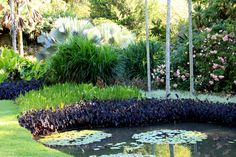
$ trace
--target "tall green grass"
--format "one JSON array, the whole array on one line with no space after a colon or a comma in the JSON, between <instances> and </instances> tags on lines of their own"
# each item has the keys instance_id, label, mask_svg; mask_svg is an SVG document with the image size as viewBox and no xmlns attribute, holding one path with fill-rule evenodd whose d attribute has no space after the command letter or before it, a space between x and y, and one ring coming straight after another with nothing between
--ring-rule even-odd
<instances>
[{"instance_id":1,"label":"tall green grass","mask_svg":"<svg viewBox=\"0 0 236 157\"><path fill-rule=\"evenodd\" d=\"M66 82L87 83L91 83L96 84L97 81L101 79L107 84L111 83L122 71L122 67L120 65L120 55L116 50L109 46L97 46L91 41L85 38L78 36L74 36L67 42L59 46L58 51L55 55L51 57L49 61L50 65L50 69L48 73L49 79L54 82L62 82L62 83Z\"/></svg>"},{"instance_id":2,"label":"tall green grass","mask_svg":"<svg viewBox=\"0 0 236 157\"><path fill-rule=\"evenodd\" d=\"M57 107L62 108L66 105L67 105L78 102L82 99L89 100L89 99L108 100L122 100L132 98L138 98L142 97L142 95L140 91L136 88L121 86L112 86L104 88L100 88L91 84L80 84L66 83L64 84L59 84L52 86L48 87L44 87L44 88L38 91L32 91L23 95L19 96L16 100L16 102L19 106L20 111L22 112L33 109L47 109L51 108L55 109Z\"/></svg>"}]
</instances>

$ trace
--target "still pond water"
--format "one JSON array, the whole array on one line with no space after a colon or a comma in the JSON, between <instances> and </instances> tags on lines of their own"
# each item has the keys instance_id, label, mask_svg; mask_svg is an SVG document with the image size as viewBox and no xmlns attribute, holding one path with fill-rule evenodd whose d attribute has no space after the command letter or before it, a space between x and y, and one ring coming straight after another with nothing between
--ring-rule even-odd
<instances>
[{"instance_id":1,"label":"still pond water","mask_svg":"<svg viewBox=\"0 0 236 157\"><path fill-rule=\"evenodd\" d=\"M116 128L98 129L113 136L104 139L99 142L92 143L87 145L79 146L51 146L54 148L71 155L77 157L132 157L236 157L236 128L228 128L217 125L205 124L181 123L183 124L167 124L163 125L142 127L120 128ZM181 130L190 131L196 131L201 133L207 137L206 139L198 140L194 142L182 143L177 141L178 145L174 142L165 143L157 142L161 137L156 137L153 141L150 137L154 137L152 133L156 133L155 135L161 134L162 136L162 138L168 136L165 132L166 130L169 131ZM139 133L145 133L149 131L149 137L145 137L140 141L134 138L134 134L139 135L144 135ZM173 136L177 135L179 133L171 132L170 135ZM158 130L165 130L161 133L156 131ZM184 138L183 135L179 137ZM141 142L144 140L147 142Z\"/></svg>"}]
</instances>

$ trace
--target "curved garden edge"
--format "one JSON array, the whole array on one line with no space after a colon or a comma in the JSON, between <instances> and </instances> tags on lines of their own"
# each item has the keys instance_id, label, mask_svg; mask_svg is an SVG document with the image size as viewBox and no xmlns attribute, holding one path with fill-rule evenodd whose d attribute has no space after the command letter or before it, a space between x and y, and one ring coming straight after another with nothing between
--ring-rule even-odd
<instances>
[{"instance_id":1,"label":"curved garden edge","mask_svg":"<svg viewBox=\"0 0 236 157\"><path fill-rule=\"evenodd\" d=\"M206 101L196 101L189 99L165 99L161 100L155 99L143 99L141 100L132 99L128 100L111 100L107 101L91 100L83 100L76 104L68 106L62 109L50 110L37 110L25 112L18 119L20 125L30 130L33 135L36 136L46 135L56 131L64 131L72 129L78 129L102 127L111 127L134 126L138 126L163 123L184 122L197 122L214 123L232 127L236 127L236 103L230 103L226 104L222 103L213 103Z\"/></svg>"},{"instance_id":2,"label":"curved garden edge","mask_svg":"<svg viewBox=\"0 0 236 157\"><path fill-rule=\"evenodd\" d=\"M70 155L65 154L56 150L46 147L32 139L32 135L25 129L20 126L19 125L17 121L18 108L16 104L12 101L8 101L2 100L0 102L0 141L1 145L0 150L0 156L7 157L14 157L18 156L25 157L33 156L42 157L50 156L55 157L70 157Z\"/></svg>"}]
</instances>

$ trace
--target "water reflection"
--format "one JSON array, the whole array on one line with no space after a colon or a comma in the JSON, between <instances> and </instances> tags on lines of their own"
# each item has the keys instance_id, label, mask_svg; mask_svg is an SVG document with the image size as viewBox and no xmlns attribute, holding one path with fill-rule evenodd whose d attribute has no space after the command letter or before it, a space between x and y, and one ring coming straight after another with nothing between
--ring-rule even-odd
<instances>
[{"instance_id":1,"label":"water reflection","mask_svg":"<svg viewBox=\"0 0 236 157\"><path fill-rule=\"evenodd\" d=\"M101 130L112 134L112 137L104 140L98 143L77 147L53 147L55 148L76 157L99 157L103 155L120 154L126 155L129 154L134 156L124 156L127 157L184 157L236 157L236 129L230 128L225 128L218 126L214 125L198 124L180 124L176 125L168 125L147 127L133 128L106 129ZM175 129L194 130L202 132L207 134L208 138L202 142L198 142L195 144L143 144L138 142L131 138L133 134L155 130L159 129ZM109 156L112 157L119 157L117 156ZM108 155L104 157L109 157Z\"/></svg>"}]
</instances>

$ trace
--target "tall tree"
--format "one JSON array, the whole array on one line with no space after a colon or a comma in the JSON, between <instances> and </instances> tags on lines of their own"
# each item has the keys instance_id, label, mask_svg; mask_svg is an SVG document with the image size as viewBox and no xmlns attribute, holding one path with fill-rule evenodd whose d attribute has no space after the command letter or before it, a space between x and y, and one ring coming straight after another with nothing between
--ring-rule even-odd
<instances>
[{"instance_id":1,"label":"tall tree","mask_svg":"<svg viewBox=\"0 0 236 157\"><path fill-rule=\"evenodd\" d=\"M16 51L17 50L16 43L16 35L15 20L15 11L14 7L15 9L14 4L14 0L9 0L9 2L11 13L11 30L12 42L13 50Z\"/></svg>"},{"instance_id":2,"label":"tall tree","mask_svg":"<svg viewBox=\"0 0 236 157\"><path fill-rule=\"evenodd\" d=\"M18 20L17 31L18 47L20 55L23 57L24 56L23 41L23 33L22 31L24 23L23 19L21 17L21 6L19 6L23 4L20 4L20 1L16 1L16 8Z\"/></svg>"},{"instance_id":3,"label":"tall tree","mask_svg":"<svg viewBox=\"0 0 236 157\"><path fill-rule=\"evenodd\" d=\"M171 6L171 0L167 0L167 15L166 22L167 20L166 24L167 22L166 27L166 96L167 98L170 94L170 22Z\"/></svg>"},{"instance_id":4,"label":"tall tree","mask_svg":"<svg viewBox=\"0 0 236 157\"><path fill-rule=\"evenodd\" d=\"M148 0L145 0L145 12L146 28L146 43L147 59L147 70L148 86L148 91L151 91L151 79L150 64L150 55L149 40L149 35L148 20Z\"/></svg>"},{"instance_id":5,"label":"tall tree","mask_svg":"<svg viewBox=\"0 0 236 157\"><path fill-rule=\"evenodd\" d=\"M192 0L188 0L188 4L189 18L189 54L190 70L190 94L193 95L195 94L194 87L194 70L193 55L193 48L192 33Z\"/></svg>"}]
</instances>

